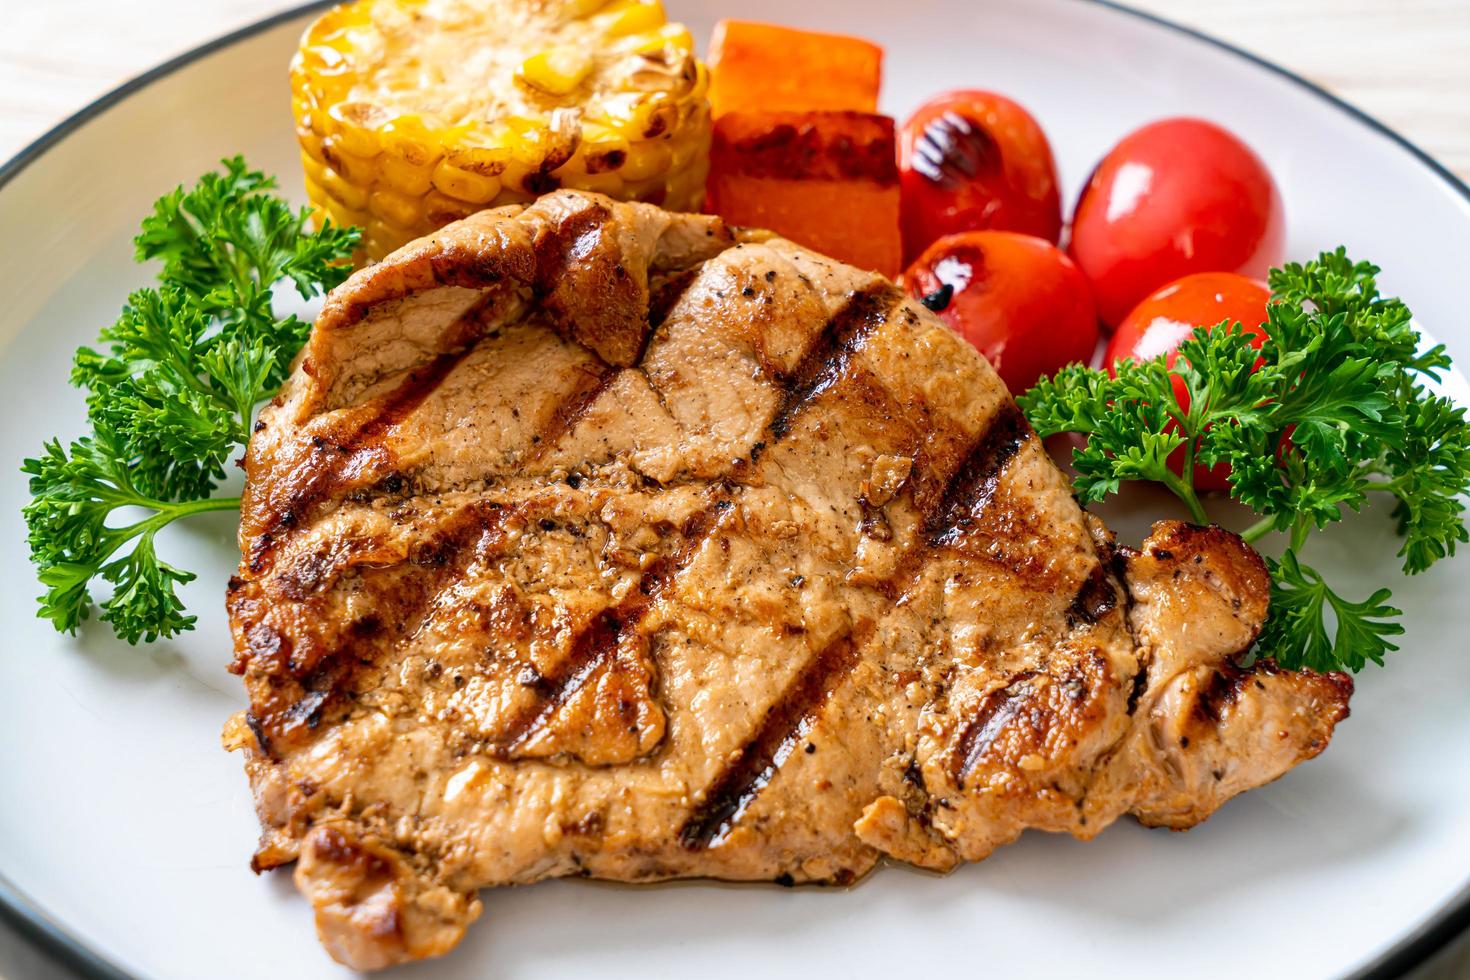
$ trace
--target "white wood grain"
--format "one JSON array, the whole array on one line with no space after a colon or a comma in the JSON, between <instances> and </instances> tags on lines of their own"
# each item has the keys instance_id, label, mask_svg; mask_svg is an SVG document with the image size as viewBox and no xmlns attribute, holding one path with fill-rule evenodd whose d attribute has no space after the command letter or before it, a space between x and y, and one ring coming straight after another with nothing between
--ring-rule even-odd
<instances>
[{"instance_id":1,"label":"white wood grain","mask_svg":"<svg viewBox=\"0 0 1470 980\"><path fill-rule=\"evenodd\" d=\"M1278 62L1323 85L1399 130L1463 177L1470 178L1470 0L1132 0L1137 7L1203 30ZM93 98L161 61L214 36L295 5L294 0L129 0L120 4L92 0L5 0L0 37L0 160L4 160ZM678 0L666 0L677 15Z\"/></svg>"}]
</instances>

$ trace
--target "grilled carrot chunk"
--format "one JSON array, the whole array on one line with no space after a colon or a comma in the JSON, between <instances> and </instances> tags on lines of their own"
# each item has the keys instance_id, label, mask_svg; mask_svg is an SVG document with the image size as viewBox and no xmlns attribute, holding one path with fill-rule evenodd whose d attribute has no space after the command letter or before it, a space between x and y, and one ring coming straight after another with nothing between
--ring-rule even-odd
<instances>
[{"instance_id":1,"label":"grilled carrot chunk","mask_svg":"<svg viewBox=\"0 0 1470 980\"><path fill-rule=\"evenodd\" d=\"M854 265L895 278L901 269L901 242L898 229L899 193L894 148L894 123L890 117L858 112L731 112L715 120L707 207L731 224L767 228L808 247Z\"/></svg>"},{"instance_id":2,"label":"grilled carrot chunk","mask_svg":"<svg viewBox=\"0 0 1470 980\"><path fill-rule=\"evenodd\" d=\"M709 60L711 72L709 96L713 113L760 110L779 111L817 110L875 112L881 76L882 49L868 41L849 36L812 32L748 21L724 20L717 24L711 40Z\"/></svg>"}]
</instances>

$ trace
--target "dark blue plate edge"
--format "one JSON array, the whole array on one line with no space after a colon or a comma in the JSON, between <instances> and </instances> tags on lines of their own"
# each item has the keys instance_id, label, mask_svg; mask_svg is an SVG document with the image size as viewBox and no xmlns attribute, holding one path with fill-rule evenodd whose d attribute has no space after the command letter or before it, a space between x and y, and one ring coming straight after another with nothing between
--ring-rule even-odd
<instances>
[{"instance_id":1,"label":"dark blue plate edge","mask_svg":"<svg viewBox=\"0 0 1470 980\"><path fill-rule=\"evenodd\" d=\"M185 52L106 93L35 140L0 167L0 189L66 137L134 93L208 55L311 12L331 6L336 0L312 0L244 27ZM1370 115L1301 76L1270 61L1207 34L1113 0L1079 0L1105 7L1190 37L1252 63L1295 84L1403 148L1469 202L1470 186L1413 142ZM136 980L129 974L112 964L49 917L28 897L0 874L0 916L54 960L88 980ZM1466 889L1380 957L1349 975L1348 980L1395 980L1422 964L1470 928L1470 888Z\"/></svg>"}]
</instances>

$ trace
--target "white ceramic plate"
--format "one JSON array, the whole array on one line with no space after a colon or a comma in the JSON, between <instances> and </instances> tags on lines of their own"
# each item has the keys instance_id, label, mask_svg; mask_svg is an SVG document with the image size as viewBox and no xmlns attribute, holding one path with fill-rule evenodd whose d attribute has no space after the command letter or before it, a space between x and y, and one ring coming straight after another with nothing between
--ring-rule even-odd
<instances>
[{"instance_id":1,"label":"white ceramic plate","mask_svg":"<svg viewBox=\"0 0 1470 980\"><path fill-rule=\"evenodd\" d=\"M410 977L743 975L925 975L937 967L993 976L1280 976L1397 975L1470 919L1470 670L1466 559L1448 562L1412 582L1397 582L1390 521L1379 511L1323 537L1311 557L1359 592L1392 580L1410 630L1390 667L1361 675L1352 715L1325 756L1238 800L1187 836L1120 824L1089 845L1038 833L944 879L888 868L848 891L694 884L632 889L566 881L488 894L485 915L451 957L400 971ZM201 578L184 592L200 628L174 642L128 649L95 623L71 640L37 620L19 510L27 494L18 461L51 435L77 435L83 399L65 383L73 348L92 339L145 274L131 262L130 235L156 195L238 151L298 191L298 167L287 107L285 66L307 14L280 17L197 52L108 97L0 171L0 388L7 402L0 429L0 906L90 974L162 977L314 977L342 975L315 943L309 910L282 873L257 879L246 868L257 830L239 760L219 750L219 727L244 702L240 684L223 669L230 655L221 594L235 558L231 518L193 522L168 534L161 547ZM943 0L743 1L739 14L879 38L887 47L886 110L903 114L928 94L956 85L997 88L1029 106L1050 132L1069 199L1101 153L1132 127L1165 114L1203 114L1242 134L1267 160L1285 193L1292 256L1340 244L1385 266L1384 287L1402 296L1462 363L1470 363L1470 324L1464 316L1464 262L1470 255L1470 191L1394 135L1286 74L1204 39L1121 9L1073 0ZM721 13L715 0L667 0L700 37Z\"/></svg>"}]
</instances>

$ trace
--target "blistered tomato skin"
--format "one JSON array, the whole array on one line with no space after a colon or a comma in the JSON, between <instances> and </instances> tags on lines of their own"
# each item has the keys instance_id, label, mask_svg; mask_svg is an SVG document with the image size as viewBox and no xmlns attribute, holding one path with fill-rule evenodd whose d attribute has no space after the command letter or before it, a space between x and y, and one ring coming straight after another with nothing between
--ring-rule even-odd
<instances>
[{"instance_id":1,"label":"blistered tomato skin","mask_svg":"<svg viewBox=\"0 0 1470 980\"><path fill-rule=\"evenodd\" d=\"M1252 337L1252 345L1259 349L1267 336L1261 326L1266 320L1270 292L1264 282L1236 273L1196 273L1171 282L1145 298L1121 322L1109 342L1103 361L1112 374L1119 359L1144 361L1162 357L1171 369L1177 358L1177 347L1199 327L1213 328L1222 323L1239 323ZM1229 465L1221 464L1211 467L1195 465L1193 483L1198 491L1228 490ZM1183 410L1190 408L1189 392L1177 374L1172 378L1175 397ZM1182 475L1185 454L1182 446L1168 460L1174 472Z\"/></svg>"},{"instance_id":2,"label":"blistered tomato skin","mask_svg":"<svg viewBox=\"0 0 1470 980\"><path fill-rule=\"evenodd\" d=\"M995 93L973 90L958 90L937 95L913 114L900 133L902 225L905 260L910 261L936 240L947 234L978 230L1003 230L1029 234L1057 243L1062 225L1056 168L1047 138L1036 120L1020 105Z\"/></svg>"},{"instance_id":3,"label":"blistered tomato skin","mask_svg":"<svg viewBox=\"0 0 1470 980\"><path fill-rule=\"evenodd\" d=\"M1042 377L1073 361L1088 362L1096 347L1099 335L1095 308L1086 279L1061 250L1041 238L1008 232L982 231L947 236L933 243L907 271L903 280L908 292L934 311L987 358L1014 395L1023 392Z\"/></svg>"},{"instance_id":4,"label":"blistered tomato skin","mask_svg":"<svg viewBox=\"0 0 1470 980\"><path fill-rule=\"evenodd\" d=\"M1146 295L1179 277L1196 272L1236 272L1262 279L1282 258L1284 219L1280 195L1269 171L1253 151L1228 131L1204 120L1181 118L1155 122L1128 135L1103 159L1084 188L1074 216L1069 252L1092 283L1101 318L1110 326L1118 324Z\"/></svg>"}]
</instances>

